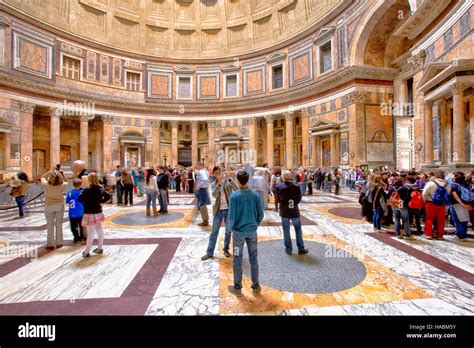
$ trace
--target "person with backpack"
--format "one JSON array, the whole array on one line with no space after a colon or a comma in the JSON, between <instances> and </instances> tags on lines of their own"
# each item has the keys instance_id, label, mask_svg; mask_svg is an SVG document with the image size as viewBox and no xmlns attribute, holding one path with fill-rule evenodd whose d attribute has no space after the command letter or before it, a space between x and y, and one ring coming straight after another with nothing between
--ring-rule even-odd
<instances>
[{"instance_id":1,"label":"person with backpack","mask_svg":"<svg viewBox=\"0 0 474 348\"><path fill-rule=\"evenodd\" d=\"M411 189L407 186L408 182L405 177L405 184L401 177L397 177L394 179L394 183L390 191L390 197L388 201L388 205L392 207L395 226L395 236L400 239L404 239L401 233L400 219L403 224L404 233L407 239L412 239L410 228L409 214L408 205L409 205Z\"/></svg>"},{"instance_id":2,"label":"person with backpack","mask_svg":"<svg viewBox=\"0 0 474 348\"><path fill-rule=\"evenodd\" d=\"M280 169L276 169L274 172L274 173L271 178L271 188L272 194L274 198L275 207L275 211L279 212L279 204L277 192L276 187L283 182L282 178L281 177L281 171Z\"/></svg>"},{"instance_id":3,"label":"person with backpack","mask_svg":"<svg viewBox=\"0 0 474 348\"><path fill-rule=\"evenodd\" d=\"M18 172L16 180L12 180L7 186L13 186L13 187L10 193L10 196L15 198L16 203L19 211L19 218L23 218L25 214L25 206L26 208L25 201L28 195L29 185L29 180L27 174L24 172Z\"/></svg>"},{"instance_id":4,"label":"person with backpack","mask_svg":"<svg viewBox=\"0 0 474 348\"><path fill-rule=\"evenodd\" d=\"M381 231L382 218L384 214L386 203L386 198L387 194L385 192L383 188L383 183L380 175L374 174L371 176L371 180L369 184L369 193L368 198L370 198L372 203L373 217L372 222L373 220L374 231Z\"/></svg>"},{"instance_id":5,"label":"person with backpack","mask_svg":"<svg viewBox=\"0 0 474 348\"><path fill-rule=\"evenodd\" d=\"M69 206L68 212L70 224L70 228L74 238L74 244L80 243L86 240L86 238L84 234L84 230L82 225L82 221L84 213L84 209L82 203L78 201L78 196L82 193L83 189L81 187L82 182L80 178L73 179L73 189L68 192L66 196L66 202Z\"/></svg>"},{"instance_id":6,"label":"person with backpack","mask_svg":"<svg viewBox=\"0 0 474 348\"><path fill-rule=\"evenodd\" d=\"M451 191L451 185L444 179L445 175L443 171L439 170L434 173L433 179L427 182L424 187L422 194L425 205L425 238L430 240L433 239L433 222L436 218L437 239L442 240L444 237L446 208L449 204L449 195Z\"/></svg>"},{"instance_id":7,"label":"person with backpack","mask_svg":"<svg viewBox=\"0 0 474 348\"><path fill-rule=\"evenodd\" d=\"M466 183L464 172L455 172L453 175L453 181L451 185L450 204L449 209L455 225L456 233L456 238L460 241L466 241L467 237L468 223L470 219L469 212L472 208L469 204L474 201L472 192L470 188Z\"/></svg>"},{"instance_id":8,"label":"person with backpack","mask_svg":"<svg viewBox=\"0 0 474 348\"><path fill-rule=\"evenodd\" d=\"M409 215L410 225L415 218L416 230L417 230L416 235L423 235L421 223L422 217L422 212L424 207L424 203L421 191L416 183L416 178L413 176L407 176L407 180L411 189L409 205Z\"/></svg>"}]
</instances>

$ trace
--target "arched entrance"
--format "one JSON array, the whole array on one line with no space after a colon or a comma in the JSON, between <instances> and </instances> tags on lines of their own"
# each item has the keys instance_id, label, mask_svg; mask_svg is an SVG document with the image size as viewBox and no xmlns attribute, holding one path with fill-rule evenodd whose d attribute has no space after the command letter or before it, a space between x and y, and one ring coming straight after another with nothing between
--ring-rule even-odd
<instances>
[{"instance_id":1,"label":"arched entrance","mask_svg":"<svg viewBox=\"0 0 474 348\"><path fill-rule=\"evenodd\" d=\"M134 131L126 131L119 137L120 147L120 158L121 166L125 168L145 167L145 157L146 139L143 135L138 132Z\"/></svg>"}]
</instances>

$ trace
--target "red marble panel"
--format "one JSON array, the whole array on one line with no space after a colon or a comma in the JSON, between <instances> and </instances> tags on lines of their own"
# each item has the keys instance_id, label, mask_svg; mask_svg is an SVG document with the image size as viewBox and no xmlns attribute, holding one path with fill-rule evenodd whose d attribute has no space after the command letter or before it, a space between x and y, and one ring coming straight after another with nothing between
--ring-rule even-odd
<instances>
[{"instance_id":1,"label":"red marble panel","mask_svg":"<svg viewBox=\"0 0 474 348\"><path fill-rule=\"evenodd\" d=\"M29 69L43 73L47 73L47 49L32 42L24 39L19 39L19 52L20 62L21 66Z\"/></svg>"},{"instance_id":2,"label":"red marble panel","mask_svg":"<svg viewBox=\"0 0 474 348\"><path fill-rule=\"evenodd\" d=\"M250 92L256 92L261 91L263 90L262 81L262 70L257 70L253 71L247 72L247 91Z\"/></svg>"},{"instance_id":3,"label":"red marble panel","mask_svg":"<svg viewBox=\"0 0 474 348\"><path fill-rule=\"evenodd\" d=\"M168 85L169 81L168 76L164 75L157 75L153 74L151 78L151 94L157 96L168 96L168 92L169 88Z\"/></svg>"},{"instance_id":4,"label":"red marble panel","mask_svg":"<svg viewBox=\"0 0 474 348\"><path fill-rule=\"evenodd\" d=\"M309 54L305 54L299 57L298 57L293 60L293 71L294 81L297 81L311 77L310 76L310 65Z\"/></svg>"},{"instance_id":5,"label":"red marble panel","mask_svg":"<svg viewBox=\"0 0 474 348\"><path fill-rule=\"evenodd\" d=\"M201 96L206 97L213 97L217 96L217 84L216 77L212 76L207 76L205 77L201 77L200 80L200 86Z\"/></svg>"}]
</instances>

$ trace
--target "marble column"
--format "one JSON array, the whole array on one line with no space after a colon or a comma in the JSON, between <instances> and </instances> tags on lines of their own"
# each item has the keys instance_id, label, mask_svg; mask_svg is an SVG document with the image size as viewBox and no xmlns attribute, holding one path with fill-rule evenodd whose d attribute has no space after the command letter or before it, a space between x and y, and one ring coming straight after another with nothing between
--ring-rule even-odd
<instances>
[{"instance_id":1,"label":"marble column","mask_svg":"<svg viewBox=\"0 0 474 348\"><path fill-rule=\"evenodd\" d=\"M447 153L448 149L447 144L447 138L446 134L447 128L447 104L446 100L443 98L437 101L437 103L439 111L440 127L441 132L440 130L441 153L440 160L441 164L445 164L448 162L447 157Z\"/></svg>"},{"instance_id":2,"label":"marble column","mask_svg":"<svg viewBox=\"0 0 474 348\"><path fill-rule=\"evenodd\" d=\"M256 128L257 120L256 118L250 118L249 121L249 148L248 161L256 166L257 162L257 132Z\"/></svg>"},{"instance_id":3,"label":"marble column","mask_svg":"<svg viewBox=\"0 0 474 348\"><path fill-rule=\"evenodd\" d=\"M159 120L154 120L151 122L152 130L152 155L153 153L152 166L155 168L160 165L161 161L160 148L160 133L161 121Z\"/></svg>"},{"instance_id":4,"label":"marble column","mask_svg":"<svg viewBox=\"0 0 474 348\"><path fill-rule=\"evenodd\" d=\"M11 134L10 132L8 133L4 133L4 140L5 138L4 145L4 165L5 169L9 169L11 165L10 156L11 158Z\"/></svg>"},{"instance_id":5,"label":"marble column","mask_svg":"<svg viewBox=\"0 0 474 348\"><path fill-rule=\"evenodd\" d=\"M192 165L194 165L199 162L198 153L198 123L197 121L193 121L191 122L192 140L191 150L192 154Z\"/></svg>"},{"instance_id":6,"label":"marble column","mask_svg":"<svg viewBox=\"0 0 474 348\"><path fill-rule=\"evenodd\" d=\"M95 169L97 173L101 175L105 173L104 168L104 163L102 147L102 122L98 119L97 118L94 122L93 126L95 137L95 158L94 169Z\"/></svg>"},{"instance_id":7,"label":"marble column","mask_svg":"<svg viewBox=\"0 0 474 348\"><path fill-rule=\"evenodd\" d=\"M424 132L425 130L424 136L425 140L424 147L425 158L424 162L425 166L433 166L434 162L433 143L433 114L432 116L433 108L433 103L430 101L425 102L424 109Z\"/></svg>"},{"instance_id":8,"label":"marble column","mask_svg":"<svg viewBox=\"0 0 474 348\"><path fill-rule=\"evenodd\" d=\"M89 128L88 130L89 124L88 125L89 120L89 116L81 116L80 119L80 160L84 161L86 164L86 168L88 168L90 164L88 163L89 157Z\"/></svg>"},{"instance_id":9,"label":"marble column","mask_svg":"<svg viewBox=\"0 0 474 348\"><path fill-rule=\"evenodd\" d=\"M310 161L309 140L309 109L305 108L302 111L301 115L302 125L302 159L303 167L308 169Z\"/></svg>"},{"instance_id":10,"label":"marble column","mask_svg":"<svg viewBox=\"0 0 474 348\"><path fill-rule=\"evenodd\" d=\"M286 146L286 168L290 170L293 168L294 164L294 153L293 130L293 115L290 113L285 113L285 124L286 130L285 135L286 143L285 148Z\"/></svg>"},{"instance_id":11,"label":"marble column","mask_svg":"<svg viewBox=\"0 0 474 348\"><path fill-rule=\"evenodd\" d=\"M470 150L471 158L471 164L474 164L474 95L472 92L469 98L470 112L470 119L469 117L470 123L470 140L471 146Z\"/></svg>"},{"instance_id":12,"label":"marble column","mask_svg":"<svg viewBox=\"0 0 474 348\"><path fill-rule=\"evenodd\" d=\"M464 103L463 98L464 90L468 87L462 83L455 83L451 88L453 95L453 156L452 163L463 163L466 161L465 154L465 132L464 109Z\"/></svg>"},{"instance_id":13,"label":"marble column","mask_svg":"<svg viewBox=\"0 0 474 348\"><path fill-rule=\"evenodd\" d=\"M177 121L170 121L171 127L171 155L170 164L173 168L174 167L178 164L178 128L179 122Z\"/></svg>"},{"instance_id":14,"label":"marble column","mask_svg":"<svg viewBox=\"0 0 474 348\"><path fill-rule=\"evenodd\" d=\"M62 110L58 108L51 108L50 111L50 168L54 167L58 164L60 164L60 142L61 138L60 129L60 118Z\"/></svg>"},{"instance_id":15,"label":"marble column","mask_svg":"<svg viewBox=\"0 0 474 348\"><path fill-rule=\"evenodd\" d=\"M205 166L209 167L213 167L215 164L215 147L216 125L215 121L208 121L208 154L207 163L205 163Z\"/></svg>"},{"instance_id":16,"label":"marble column","mask_svg":"<svg viewBox=\"0 0 474 348\"><path fill-rule=\"evenodd\" d=\"M272 115L268 115L266 116L265 116L267 132L266 136L267 136L266 146L267 158L267 162L269 167L272 168L274 165L274 140L273 136L274 132L274 118L276 118Z\"/></svg>"},{"instance_id":17,"label":"marble column","mask_svg":"<svg viewBox=\"0 0 474 348\"><path fill-rule=\"evenodd\" d=\"M112 142L113 128L113 116L102 116L103 127L102 128L102 144L103 162L104 173L110 173L113 169L113 146Z\"/></svg>"},{"instance_id":18,"label":"marble column","mask_svg":"<svg viewBox=\"0 0 474 348\"><path fill-rule=\"evenodd\" d=\"M336 144L336 132L335 134L334 132L330 134L330 166L332 167L336 167L337 165L337 158L335 157L338 157L336 151L337 153Z\"/></svg>"},{"instance_id":19,"label":"marble column","mask_svg":"<svg viewBox=\"0 0 474 348\"><path fill-rule=\"evenodd\" d=\"M36 105L30 103L20 102L20 128L21 132L20 137L21 142L20 147L20 164L21 170L27 174L30 179L36 179L32 177L33 175L33 113Z\"/></svg>"},{"instance_id":20,"label":"marble column","mask_svg":"<svg viewBox=\"0 0 474 348\"><path fill-rule=\"evenodd\" d=\"M311 136L311 144L312 150L311 155L312 158L311 163L313 166L317 166L317 157L318 153L317 144L317 137L315 136Z\"/></svg>"}]
</instances>

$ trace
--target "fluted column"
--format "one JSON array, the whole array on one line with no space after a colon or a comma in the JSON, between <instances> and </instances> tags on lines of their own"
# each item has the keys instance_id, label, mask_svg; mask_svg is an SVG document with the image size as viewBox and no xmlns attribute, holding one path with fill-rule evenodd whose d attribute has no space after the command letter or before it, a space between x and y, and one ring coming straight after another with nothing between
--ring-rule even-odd
<instances>
[{"instance_id":1,"label":"fluted column","mask_svg":"<svg viewBox=\"0 0 474 348\"><path fill-rule=\"evenodd\" d=\"M161 121L159 120L154 120L151 122L152 128L152 155L153 157L152 162L152 166L156 168L156 166L160 165L161 161L160 154L160 133Z\"/></svg>"},{"instance_id":2,"label":"fluted column","mask_svg":"<svg viewBox=\"0 0 474 348\"><path fill-rule=\"evenodd\" d=\"M330 165L331 167L335 167L337 166L336 159L337 154L336 153L336 135L335 133L331 133L330 136Z\"/></svg>"},{"instance_id":3,"label":"fluted column","mask_svg":"<svg viewBox=\"0 0 474 348\"><path fill-rule=\"evenodd\" d=\"M309 143L309 109L305 108L302 111L301 115L302 125L302 155L303 167L308 169L310 160Z\"/></svg>"},{"instance_id":4,"label":"fluted column","mask_svg":"<svg viewBox=\"0 0 474 348\"><path fill-rule=\"evenodd\" d=\"M466 161L465 154L465 132L464 109L464 104L463 99L464 89L468 88L464 83L455 83L451 88L453 95L453 159L452 163L463 163Z\"/></svg>"},{"instance_id":5,"label":"fluted column","mask_svg":"<svg viewBox=\"0 0 474 348\"><path fill-rule=\"evenodd\" d=\"M470 97L469 101L470 109L470 123L471 149L470 153L471 155L471 164L474 164L474 94L471 94Z\"/></svg>"},{"instance_id":6,"label":"fluted column","mask_svg":"<svg viewBox=\"0 0 474 348\"><path fill-rule=\"evenodd\" d=\"M437 103L439 110L440 127L441 131L440 137L441 143L441 153L440 160L441 164L445 164L448 162L447 159L447 153L448 149L447 144L448 143L446 134L447 130L447 104L446 100L444 98L440 99L439 99Z\"/></svg>"},{"instance_id":7,"label":"fluted column","mask_svg":"<svg viewBox=\"0 0 474 348\"><path fill-rule=\"evenodd\" d=\"M110 173L113 169L113 147L112 143L113 117L111 116L102 116L101 118L103 123L102 132L102 142L104 169L104 173Z\"/></svg>"},{"instance_id":8,"label":"fluted column","mask_svg":"<svg viewBox=\"0 0 474 348\"><path fill-rule=\"evenodd\" d=\"M294 151L293 146L294 148L293 135L293 115L289 113L285 113L285 124L286 130L285 134L286 144L286 165L287 169L289 169L293 168L294 164Z\"/></svg>"},{"instance_id":9,"label":"fluted column","mask_svg":"<svg viewBox=\"0 0 474 348\"><path fill-rule=\"evenodd\" d=\"M267 129L267 135L266 133L267 138L266 145L267 159L267 163L270 168L274 166L274 140L273 136L274 132L274 117L273 115L269 115L265 117Z\"/></svg>"},{"instance_id":10,"label":"fluted column","mask_svg":"<svg viewBox=\"0 0 474 348\"><path fill-rule=\"evenodd\" d=\"M209 167L213 167L215 164L215 130L216 126L215 121L208 121L208 156L207 163L204 164Z\"/></svg>"},{"instance_id":11,"label":"fluted column","mask_svg":"<svg viewBox=\"0 0 474 348\"><path fill-rule=\"evenodd\" d=\"M50 166L51 168L55 166L60 163L60 118L62 110L58 108L51 108L50 111Z\"/></svg>"},{"instance_id":12,"label":"fluted column","mask_svg":"<svg viewBox=\"0 0 474 348\"><path fill-rule=\"evenodd\" d=\"M21 143L20 146L20 162L21 170L27 174L30 179L35 179L32 178L33 174L33 114L35 105L30 103L20 102L20 125L21 123L20 134Z\"/></svg>"},{"instance_id":13,"label":"fluted column","mask_svg":"<svg viewBox=\"0 0 474 348\"><path fill-rule=\"evenodd\" d=\"M197 121L193 121L191 122L192 140L191 150L192 152L192 165L195 165L198 161L199 163L198 154L198 123Z\"/></svg>"},{"instance_id":14,"label":"fluted column","mask_svg":"<svg viewBox=\"0 0 474 348\"><path fill-rule=\"evenodd\" d=\"M248 161L253 164L257 165L257 132L256 127L257 119L255 118L250 118L249 121L249 148Z\"/></svg>"},{"instance_id":15,"label":"fluted column","mask_svg":"<svg viewBox=\"0 0 474 348\"><path fill-rule=\"evenodd\" d=\"M105 173L104 168L104 163L102 147L102 122L98 119L96 119L93 124L93 126L95 137L95 150L94 148L95 155L94 168L98 174L103 174Z\"/></svg>"},{"instance_id":16,"label":"fluted column","mask_svg":"<svg viewBox=\"0 0 474 348\"><path fill-rule=\"evenodd\" d=\"M88 159L89 161L89 153L88 149L89 145L89 131L88 127L89 117L87 116L81 116L80 119L80 159L86 163L86 168L90 167L89 166Z\"/></svg>"},{"instance_id":17,"label":"fluted column","mask_svg":"<svg viewBox=\"0 0 474 348\"><path fill-rule=\"evenodd\" d=\"M311 143L312 151L311 155L312 158L311 163L313 166L317 166L317 138L316 136L312 136L311 139Z\"/></svg>"},{"instance_id":18,"label":"fluted column","mask_svg":"<svg viewBox=\"0 0 474 348\"><path fill-rule=\"evenodd\" d=\"M177 165L178 163L178 128L179 122L177 121L171 121L171 128L172 126L171 133L171 156L170 165L173 167Z\"/></svg>"},{"instance_id":19,"label":"fluted column","mask_svg":"<svg viewBox=\"0 0 474 348\"><path fill-rule=\"evenodd\" d=\"M425 142L424 146L425 154L425 165L430 166L434 164L433 141L433 115L432 117L433 103L430 101L425 102L424 111L424 122L425 136L424 134Z\"/></svg>"}]
</instances>

